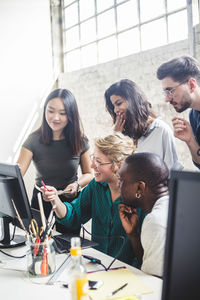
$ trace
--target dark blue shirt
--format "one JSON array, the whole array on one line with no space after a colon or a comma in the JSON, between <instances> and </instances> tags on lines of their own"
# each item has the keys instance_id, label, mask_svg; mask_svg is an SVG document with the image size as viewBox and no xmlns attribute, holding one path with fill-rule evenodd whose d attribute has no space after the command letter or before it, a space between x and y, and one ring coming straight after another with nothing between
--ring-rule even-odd
<instances>
[{"instance_id":1,"label":"dark blue shirt","mask_svg":"<svg viewBox=\"0 0 200 300\"><path fill-rule=\"evenodd\" d=\"M196 111L198 110L191 109L190 113L189 114L190 123L192 127L193 133L195 137L198 144L200 145L200 111ZM193 162L196 167L200 169L200 164L197 164L197 163L193 161Z\"/></svg>"}]
</instances>

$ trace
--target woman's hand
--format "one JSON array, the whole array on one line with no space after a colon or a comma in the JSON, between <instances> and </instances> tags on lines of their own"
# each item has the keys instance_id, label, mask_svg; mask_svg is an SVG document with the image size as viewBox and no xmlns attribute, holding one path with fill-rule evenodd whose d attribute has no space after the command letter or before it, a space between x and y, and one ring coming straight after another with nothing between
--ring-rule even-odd
<instances>
[{"instance_id":1,"label":"woman's hand","mask_svg":"<svg viewBox=\"0 0 200 300\"><path fill-rule=\"evenodd\" d=\"M76 181L72 183L67 186L64 190L64 191L68 191L66 194L62 194L67 198L75 198L77 195L80 189L80 186L78 182Z\"/></svg>"},{"instance_id":2,"label":"woman's hand","mask_svg":"<svg viewBox=\"0 0 200 300\"><path fill-rule=\"evenodd\" d=\"M54 187L50 186L46 186L46 190L44 187L41 187L43 199L48 202L51 202L53 207L54 205L55 207L55 212L59 219L60 217L60 219L64 218L67 212L67 208L66 207L62 202L57 194L57 190Z\"/></svg>"},{"instance_id":3,"label":"woman's hand","mask_svg":"<svg viewBox=\"0 0 200 300\"><path fill-rule=\"evenodd\" d=\"M114 131L121 132L123 132L125 123L124 115L123 113L119 113L118 115L117 113L116 120L116 121L114 125Z\"/></svg>"},{"instance_id":4,"label":"woman's hand","mask_svg":"<svg viewBox=\"0 0 200 300\"><path fill-rule=\"evenodd\" d=\"M46 186L46 190L44 187L41 187L43 199L47 202L53 202L53 204L57 204L55 202L59 200L60 200L57 194L57 192L56 188L55 188L51 186Z\"/></svg>"}]
</instances>

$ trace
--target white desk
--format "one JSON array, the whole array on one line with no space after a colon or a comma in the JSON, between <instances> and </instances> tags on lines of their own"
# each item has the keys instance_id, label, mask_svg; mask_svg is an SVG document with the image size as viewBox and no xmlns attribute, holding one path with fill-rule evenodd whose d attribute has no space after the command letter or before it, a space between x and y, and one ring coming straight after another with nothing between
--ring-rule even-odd
<instances>
[{"instance_id":1,"label":"white desk","mask_svg":"<svg viewBox=\"0 0 200 300\"><path fill-rule=\"evenodd\" d=\"M0 265L0 293L1 299L34 300L46 299L51 300L59 299L61 300L68 299L68 289L62 287L62 285L58 277L57 283L51 286L44 284L35 284L30 281L26 273L26 257L22 259L18 259L10 258L1 253L0 254L0 261L4 261ZM149 286L154 292L153 294L143 295L141 300L160 300L161 296L162 280L152 276L147 275L139 270L128 265L125 266L134 273L139 278ZM90 255L99 258L105 266L109 265L113 258L102 253L94 249L84 249L83 254ZM26 246L18 248L12 249L5 249L5 253L6 252L13 255L20 256L26 253ZM58 268L66 258L66 254L62 254L56 255L56 267ZM99 265L88 263L88 260L83 260L87 262L86 267L88 271L101 269L103 268ZM124 266L125 264L119 261L115 261L112 267Z\"/></svg>"}]
</instances>

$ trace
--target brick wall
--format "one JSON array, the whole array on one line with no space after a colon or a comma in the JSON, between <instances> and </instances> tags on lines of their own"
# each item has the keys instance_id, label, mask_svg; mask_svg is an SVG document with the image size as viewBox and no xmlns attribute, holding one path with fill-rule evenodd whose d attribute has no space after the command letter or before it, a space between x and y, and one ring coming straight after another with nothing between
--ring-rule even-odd
<instances>
[{"instance_id":1,"label":"brick wall","mask_svg":"<svg viewBox=\"0 0 200 300\"><path fill-rule=\"evenodd\" d=\"M171 122L172 117L176 115L176 113L170 105L165 103L161 93L161 82L156 79L156 71L160 64L174 57L186 54L188 54L188 49L187 40L175 43L122 58L106 63L77 71L61 74L59 78L59 86L71 90L74 94L76 98L83 123L85 131L90 140L92 145L93 138L105 133L108 133L112 126L111 116L105 111L104 91L113 83L121 79L126 78L131 79L141 86L152 104L155 112L172 127ZM191 161L191 157L187 146L182 142L176 139L179 158L184 165L186 169L191 169L196 170ZM196 56L200 58L200 32L199 27L195 27L197 40ZM181 114L178 114L188 119L188 111Z\"/></svg>"}]
</instances>

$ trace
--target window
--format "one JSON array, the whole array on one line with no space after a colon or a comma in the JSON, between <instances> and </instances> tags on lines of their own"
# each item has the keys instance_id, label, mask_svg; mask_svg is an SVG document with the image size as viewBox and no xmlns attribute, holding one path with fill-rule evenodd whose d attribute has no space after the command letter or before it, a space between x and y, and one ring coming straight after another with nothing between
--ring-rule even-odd
<instances>
[{"instance_id":1,"label":"window","mask_svg":"<svg viewBox=\"0 0 200 300\"><path fill-rule=\"evenodd\" d=\"M75 3L71 5L64 10L64 16L65 28L69 28L70 26L74 26L73 25L78 23L78 7L77 3Z\"/></svg>"},{"instance_id":2,"label":"window","mask_svg":"<svg viewBox=\"0 0 200 300\"><path fill-rule=\"evenodd\" d=\"M109 35L114 33L116 29L115 25L115 21L114 10L110 10L106 12L99 15L97 18L98 37L101 38Z\"/></svg>"},{"instance_id":3,"label":"window","mask_svg":"<svg viewBox=\"0 0 200 300\"><path fill-rule=\"evenodd\" d=\"M171 15L168 18L168 25L169 43L174 42L178 40L182 40L187 38L188 29L187 24L187 13L185 10Z\"/></svg>"},{"instance_id":4,"label":"window","mask_svg":"<svg viewBox=\"0 0 200 300\"><path fill-rule=\"evenodd\" d=\"M155 0L151 1L147 0L140 0L140 6L141 18L141 22L143 22L157 17L160 15L164 14L164 1L160 0Z\"/></svg>"},{"instance_id":5,"label":"window","mask_svg":"<svg viewBox=\"0 0 200 300\"><path fill-rule=\"evenodd\" d=\"M81 40L81 44L85 44L94 41L96 38L96 25L95 20L94 18L87 21L86 21L80 25Z\"/></svg>"},{"instance_id":6,"label":"window","mask_svg":"<svg viewBox=\"0 0 200 300\"><path fill-rule=\"evenodd\" d=\"M140 51L140 40L139 31L138 27L133 29L132 29L119 34L118 37L118 41L119 57L126 56L131 54L136 53Z\"/></svg>"},{"instance_id":7,"label":"window","mask_svg":"<svg viewBox=\"0 0 200 300\"><path fill-rule=\"evenodd\" d=\"M63 23L64 51L65 71L72 71L121 57L170 43L187 38L188 31L187 24L187 1L185 0L96 0L63 0L63 14L64 18Z\"/></svg>"},{"instance_id":8,"label":"window","mask_svg":"<svg viewBox=\"0 0 200 300\"><path fill-rule=\"evenodd\" d=\"M183 8L186 6L186 1L188 0L175 0L177 1L171 0L167 0L167 6L168 12L178 9Z\"/></svg>"},{"instance_id":9,"label":"window","mask_svg":"<svg viewBox=\"0 0 200 300\"><path fill-rule=\"evenodd\" d=\"M78 49L76 50L75 50L71 52L65 54L65 59L64 57L65 63L65 70L68 71L73 71L79 69L80 69L81 65L80 60L80 50Z\"/></svg>"},{"instance_id":10,"label":"window","mask_svg":"<svg viewBox=\"0 0 200 300\"><path fill-rule=\"evenodd\" d=\"M79 28L80 27L76 26L70 29L65 32L65 51L69 51L69 50L77 48L79 45Z\"/></svg>"},{"instance_id":11,"label":"window","mask_svg":"<svg viewBox=\"0 0 200 300\"><path fill-rule=\"evenodd\" d=\"M158 47L162 45L166 44L167 40L166 35L166 28L164 18L151 22L141 26L141 36L142 46L142 50L146 50L151 48ZM149 34L152 33L154 34Z\"/></svg>"},{"instance_id":12,"label":"window","mask_svg":"<svg viewBox=\"0 0 200 300\"><path fill-rule=\"evenodd\" d=\"M101 1L96 1L97 5L97 13L98 13L114 5L114 0L99 0Z\"/></svg>"},{"instance_id":13,"label":"window","mask_svg":"<svg viewBox=\"0 0 200 300\"><path fill-rule=\"evenodd\" d=\"M83 47L82 46L81 53L81 67L88 67L97 64L97 45L98 44L94 43L87 46Z\"/></svg>"},{"instance_id":14,"label":"window","mask_svg":"<svg viewBox=\"0 0 200 300\"><path fill-rule=\"evenodd\" d=\"M66 6L72 3L73 2L75 1L73 0L64 0L64 6Z\"/></svg>"},{"instance_id":15,"label":"window","mask_svg":"<svg viewBox=\"0 0 200 300\"><path fill-rule=\"evenodd\" d=\"M101 63L109 61L113 59L117 58L117 46L116 37L114 36L100 41L99 42L98 46L99 52L99 62Z\"/></svg>"},{"instance_id":16,"label":"window","mask_svg":"<svg viewBox=\"0 0 200 300\"><path fill-rule=\"evenodd\" d=\"M137 1L135 0L131 1L129 1L124 4L117 7L117 26L118 30L121 30L132 27L134 25L138 24L139 21L138 20Z\"/></svg>"},{"instance_id":17,"label":"window","mask_svg":"<svg viewBox=\"0 0 200 300\"><path fill-rule=\"evenodd\" d=\"M84 20L92 16L94 16L95 11L94 8L94 0L79 0L80 14L80 21Z\"/></svg>"}]
</instances>

